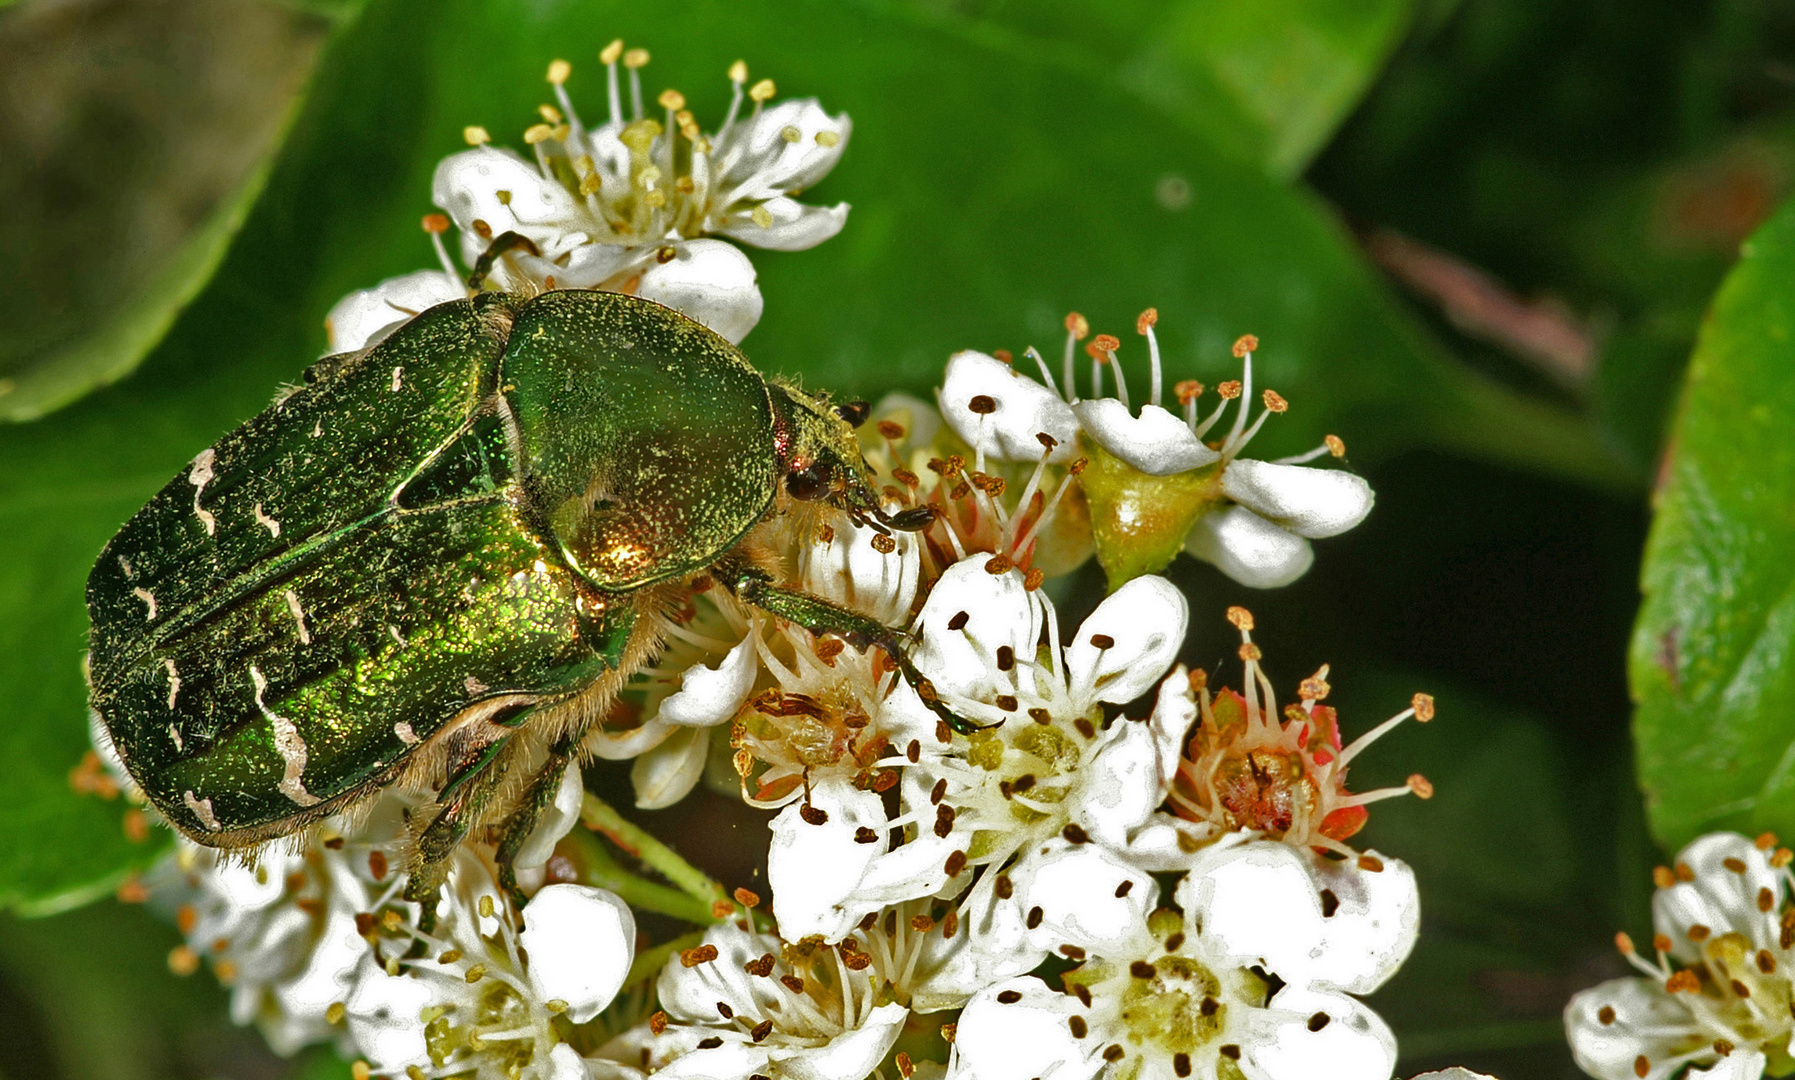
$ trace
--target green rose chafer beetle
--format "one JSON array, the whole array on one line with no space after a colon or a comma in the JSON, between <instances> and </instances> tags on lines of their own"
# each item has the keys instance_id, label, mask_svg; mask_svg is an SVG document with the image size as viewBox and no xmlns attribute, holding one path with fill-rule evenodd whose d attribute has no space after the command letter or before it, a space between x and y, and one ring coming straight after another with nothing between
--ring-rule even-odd
<instances>
[{"instance_id":1,"label":"green rose chafer beetle","mask_svg":"<svg viewBox=\"0 0 1795 1080\"><path fill-rule=\"evenodd\" d=\"M371 349L319 361L301 386L203 452L124 526L101 554L89 579L91 700L121 761L154 805L181 833L208 847L248 849L354 807L394 783L428 801L414 823L409 899L433 896L443 862L470 827L499 824L501 874L515 894L509 861L616 694L655 648L655 618L706 575L746 602L815 630L888 651L924 701L959 728L905 655L898 632L820 599L778 587L753 555L755 530L795 503L828 503L870 528L924 529L933 517L925 508L889 515L880 505L853 433L865 404L839 406L758 374L734 346L676 311L628 295L553 290L531 297L486 292L425 310Z\"/></svg>"}]
</instances>

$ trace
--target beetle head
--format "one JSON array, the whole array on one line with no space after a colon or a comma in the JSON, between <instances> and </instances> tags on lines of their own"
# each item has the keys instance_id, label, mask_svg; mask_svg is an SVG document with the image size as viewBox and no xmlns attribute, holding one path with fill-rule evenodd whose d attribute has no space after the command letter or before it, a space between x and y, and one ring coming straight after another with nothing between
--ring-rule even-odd
<instances>
[{"instance_id":1,"label":"beetle head","mask_svg":"<svg viewBox=\"0 0 1795 1080\"><path fill-rule=\"evenodd\" d=\"M857 401L836 406L787 385L772 384L776 445L783 490L793 499L809 502L825 501L843 510L857 521L884 533L890 529L917 531L927 527L934 515L928 508L915 508L892 514L884 509L854 433L854 425L865 420L870 407Z\"/></svg>"}]
</instances>

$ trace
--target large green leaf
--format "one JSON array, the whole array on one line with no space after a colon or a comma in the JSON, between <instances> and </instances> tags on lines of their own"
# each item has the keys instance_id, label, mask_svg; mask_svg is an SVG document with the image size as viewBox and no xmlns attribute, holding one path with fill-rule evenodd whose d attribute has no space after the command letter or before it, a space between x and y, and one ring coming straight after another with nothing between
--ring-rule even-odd
<instances>
[{"instance_id":1,"label":"large green leaf","mask_svg":"<svg viewBox=\"0 0 1795 1080\"><path fill-rule=\"evenodd\" d=\"M1363 94L1409 26L1415 0L1182 0L1172 3L1127 0L1098 4L1055 2L1019 4L968 0L948 7L973 35L994 46L1032 43L1124 87L1165 110L1217 148L1259 162L1276 176L1291 177L1302 171ZM943 5L929 0L911 0L922 11L941 11Z\"/></svg>"},{"instance_id":2,"label":"large green leaf","mask_svg":"<svg viewBox=\"0 0 1795 1080\"><path fill-rule=\"evenodd\" d=\"M1719 828L1795 830L1795 557L1795 387L1795 207L1786 206L1751 239L1715 299L1692 358L1643 569L1644 600L1629 656L1639 763L1654 830L1666 845L1679 845L1699 832Z\"/></svg>"},{"instance_id":3,"label":"large green leaf","mask_svg":"<svg viewBox=\"0 0 1795 1080\"><path fill-rule=\"evenodd\" d=\"M603 107L602 68L587 59L615 34L658 49L647 93L676 84L713 123L727 101L726 67L741 55L792 94L816 94L856 119L847 159L816 196L855 204L844 235L809 253L757 255L768 311L746 346L764 369L867 395L898 388L927 392L949 351L966 346L1059 349L1061 315L1076 305L1101 329L1126 330L1141 307L1157 305L1173 376L1225 377L1235 369L1228 345L1243 331L1262 335L1260 378L1294 403L1254 448L1272 454L1306 448L1336 430L1365 458L1428 440L1598 481L1617 475L1574 422L1475 380L1441 359L1386 298L1327 213L1252 165L1208 150L1139 101L1052 61L1006 51L882 9L829 3L707 2L654 10L618 3L435 3L392 0L371 5L328 55L264 196L213 282L136 374L45 421L0 429L0 684L11 688L12 723L0 728L0 830L32 840L0 849L0 901L53 906L105 886L140 854L117 835L116 811L70 793L64 775L84 747L82 584L93 556L128 514L208 443L258 410L324 348L321 316L342 293L431 262L419 225L436 160L459 147L463 125L479 123L502 137L534 120L549 58L574 59L573 95L595 114ZM1167 175L1189 184L1190 205L1167 208L1154 193ZM1140 348L1129 342L1137 396L1145 382Z\"/></svg>"}]
</instances>

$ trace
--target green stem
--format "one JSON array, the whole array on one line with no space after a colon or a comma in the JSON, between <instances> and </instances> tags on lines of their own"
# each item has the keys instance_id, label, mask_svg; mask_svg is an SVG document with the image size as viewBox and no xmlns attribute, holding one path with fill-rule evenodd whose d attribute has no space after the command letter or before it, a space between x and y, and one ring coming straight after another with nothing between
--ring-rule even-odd
<instances>
[{"instance_id":1,"label":"green stem","mask_svg":"<svg viewBox=\"0 0 1795 1080\"><path fill-rule=\"evenodd\" d=\"M633 908L665 915L701 926L708 925L714 918L709 902L696 899L679 890L647 880L630 872L616 862L592 833L576 829L565 841L576 848L574 861L579 870L579 879L582 884L604 888L616 894Z\"/></svg>"},{"instance_id":2,"label":"green stem","mask_svg":"<svg viewBox=\"0 0 1795 1080\"><path fill-rule=\"evenodd\" d=\"M581 821L590 829L600 832L621 848L660 874L680 890L703 905L704 918L691 920L703 924L714 921L709 908L714 901L729 899L723 887L644 829L625 819L610 804L587 791L581 810Z\"/></svg>"}]
</instances>

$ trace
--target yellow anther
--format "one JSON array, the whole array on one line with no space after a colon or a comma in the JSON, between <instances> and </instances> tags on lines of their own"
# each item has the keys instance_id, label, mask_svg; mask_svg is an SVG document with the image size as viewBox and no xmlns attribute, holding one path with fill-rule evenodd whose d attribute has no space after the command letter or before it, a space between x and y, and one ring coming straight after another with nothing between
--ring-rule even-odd
<instances>
[{"instance_id":1,"label":"yellow anther","mask_svg":"<svg viewBox=\"0 0 1795 1080\"><path fill-rule=\"evenodd\" d=\"M1266 409L1274 413L1284 413L1288 408L1288 402L1273 390L1265 389L1262 395L1262 400Z\"/></svg>"},{"instance_id":2,"label":"yellow anther","mask_svg":"<svg viewBox=\"0 0 1795 1080\"><path fill-rule=\"evenodd\" d=\"M541 123L532 126L525 131L523 137L526 144L534 145L547 140L553 136L553 128L548 123Z\"/></svg>"},{"instance_id":3,"label":"yellow anther","mask_svg":"<svg viewBox=\"0 0 1795 1080\"><path fill-rule=\"evenodd\" d=\"M639 69L645 66L651 60L648 50L641 48L633 48L624 52L622 59L626 68L633 69Z\"/></svg>"},{"instance_id":4,"label":"yellow anther","mask_svg":"<svg viewBox=\"0 0 1795 1080\"><path fill-rule=\"evenodd\" d=\"M1250 611L1240 606L1230 606L1226 613L1227 620L1239 630L1249 632L1254 629L1254 620Z\"/></svg>"},{"instance_id":5,"label":"yellow anther","mask_svg":"<svg viewBox=\"0 0 1795 1080\"><path fill-rule=\"evenodd\" d=\"M656 189L650 191L645 195L644 200L645 204L652 209L658 209L664 207L667 202L667 196L664 190Z\"/></svg>"},{"instance_id":6,"label":"yellow anther","mask_svg":"<svg viewBox=\"0 0 1795 1080\"><path fill-rule=\"evenodd\" d=\"M370 1065L364 1060L359 1059L351 1064L351 1076L352 1080L369 1080L372 1074Z\"/></svg>"},{"instance_id":7,"label":"yellow anther","mask_svg":"<svg viewBox=\"0 0 1795 1080\"><path fill-rule=\"evenodd\" d=\"M671 111L675 111L685 108L686 100L683 94L675 89L668 88L661 93L656 101L663 107Z\"/></svg>"},{"instance_id":8,"label":"yellow anther","mask_svg":"<svg viewBox=\"0 0 1795 1080\"><path fill-rule=\"evenodd\" d=\"M814 137L817 144L826 148L832 148L839 144L840 136L838 132L827 130L819 130Z\"/></svg>"},{"instance_id":9,"label":"yellow anther","mask_svg":"<svg viewBox=\"0 0 1795 1080\"><path fill-rule=\"evenodd\" d=\"M580 179L579 191L582 196L596 195L601 189L601 177L595 172L588 172Z\"/></svg>"},{"instance_id":10,"label":"yellow anther","mask_svg":"<svg viewBox=\"0 0 1795 1080\"><path fill-rule=\"evenodd\" d=\"M1423 800L1431 799L1434 793L1433 785L1422 774L1416 773L1409 776L1406 782L1408 789Z\"/></svg>"},{"instance_id":11,"label":"yellow anther","mask_svg":"<svg viewBox=\"0 0 1795 1080\"><path fill-rule=\"evenodd\" d=\"M1618 950L1624 955L1633 955L1636 951L1635 945L1629 935L1622 931L1615 934L1615 943Z\"/></svg>"},{"instance_id":12,"label":"yellow anther","mask_svg":"<svg viewBox=\"0 0 1795 1080\"><path fill-rule=\"evenodd\" d=\"M446 215L438 213L423 215L421 224L424 231L433 234L445 233L451 226L450 220Z\"/></svg>"},{"instance_id":13,"label":"yellow anther","mask_svg":"<svg viewBox=\"0 0 1795 1080\"><path fill-rule=\"evenodd\" d=\"M489 133L484 127L476 125L469 125L463 129L464 140L471 146L478 146L483 145L491 141L491 137Z\"/></svg>"},{"instance_id":14,"label":"yellow anther","mask_svg":"<svg viewBox=\"0 0 1795 1080\"><path fill-rule=\"evenodd\" d=\"M615 39L602 50L599 55L601 62L608 65L616 63L624 50L624 41L620 38Z\"/></svg>"},{"instance_id":15,"label":"yellow anther","mask_svg":"<svg viewBox=\"0 0 1795 1080\"><path fill-rule=\"evenodd\" d=\"M1344 458L1346 450L1344 443L1339 437L1329 434L1324 437L1324 442L1332 456L1336 458Z\"/></svg>"},{"instance_id":16,"label":"yellow anther","mask_svg":"<svg viewBox=\"0 0 1795 1080\"><path fill-rule=\"evenodd\" d=\"M1148 308L1137 317L1136 329L1138 334L1144 335L1157 323L1158 315L1156 308Z\"/></svg>"},{"instance_id":17,"label":"yellow anther","mask_svg":"<svg viewBox=\"0 0 1795 1080\"><path fill-rule=\"evenodd\" d=\"M781 129L781 137L788 143L796 144L801 141L802 135L801 131L796 127L791 125L787 125Z\"/></svg>"},{"instance_id":18,"label":"yellow anther","mask_svg":"<svg viewBox=\"0 0 1795 1080\"><path fill-rule=\"evenodd\" d=\"M663 129L660 123L655 120L646 118L628 125L619 135L619 139L633 151L645 154L649 151L655 138L661 134Z\"/></svg>"},{"instance_id":19,"label":"yellow anther","mask_svg":"<svg viewBox=\"0 0 1795 1080\"><path fill-rule=\"evenodd\" d=\"M563 999L555 998L545 1002L544 1008L553 1015L558 1015L567 1011L570 1006L568 1002Z\"/></svg>"},{"instance_id":20,"label":"yellow anther","mask_svg":"<svg viewBox=\"0 0 1795 1080\"><path fill-rule=\"evenodd\" d=\"M334 1025L342 1023L346 1015L346 1006L343 1002L339 1001L330 1004L327 1008L325 1016L327 1023Z\"/></svg>"},{"instance_id":21,"label":"yellow anther","mask_svg":"<svg viewBox=\"0 0 1795 1080\"><path fill-rule=\"evenodd\" d=\"M755 207L751 214L752 219L757 226L764 229L770 228L775 223L771 213L764 205Z\"/></svg>"},{"instance_id":22,"label":"yellow anther","mask_svg":"<svg viewBox=\"0 0 1795 1080\"><path fill-rule=\"evenodd\" d=\"M490 894L480 896L477 906L478 913L481 917L490 918L494 916L495 910L494 900Z\"/></svg>"},{"instance_id":23,"label":"yellow anther","mask_svg":"<svg viewBox=\"0 0 1795 1080\"><path fill-rule=\"evenodd\" d=\"M557 108L548 104L542 104L538 106L539 115L548 123L556 126L562 122L563 116Z\"/></svg>"},{"instance_id":24,"label":"yellow anther","mask_svg":"<svg viewBox=\"0 0 1795 1080\"><path fill-rule=\"evenodd\" d=\"M692 194L696 190L696 185L693 179L689 176L679 176L674 184L674 188L682 194Z\"/></svg>"},{"instance_id":25,"label":"yellow anther","mask_svg":"<svg viewBox=\"0 0 1795 1080\"><path fill-rule=\"evenodd\" d=\"M500 204L505 206L509 206L512 200L512 192L505 189L499 189L494 192L495 197Z\"/></svg>"},{"instance_id":26,"label":"yellow anther","mask_svg":"<svg viewBox=\"0 0 1795 1080\"><path fill-rule=\"evenodd\" d=\"M776 87L774 81L770 79L762 79L754 84L748 91L749 98L757 103L762 103L772 98L776 93Z\"/></svg>"},{"instance_id":27,"label":"yellow anther","mask_svg":"<svg viewBox=\"0 0 1795 1080\"><path fill-rule=\"evenodd\" d=\"M471 984L476 983L485 977L487 970L485 965L477 964L468 969L465 975L466 981Z\"/></svg>"},{"instance_id":28,"label":"yellow anther","mask_svg":"<svg viewBox=\"0 0 1795 1080\"><path fill-rule=\"evenodd\" d=\"M565 142L569 137L571 133L571 126L567 123L563 122L557 124L551 133L553 138L558 141Z\"/></svg>"},{"instance_id":29,"label":"yellow anther","mask_svg":"<svg viewBox=\"0 0 1795 1080\"><path fill-rule=\"evenodd\" d=\"M1417 693L1412 698L1411 705L1418 721L1424 723L1430 721L1435 715L1434 700L1431 695L1424 693Z\"/></svg>"},{"instance_id":30,"label":"yellow anther","mask_svg":"<svg viewBox=\"0 0 1795 1080\"><path fill-rule=\"evenodd\" d=\"M1258 646L1250 642L1245 642L1237 650L1240 659L1244 662L1255 662L1262 659L1262 652Z\"/></svg>"},{"instance_id":31,"label":"yellow anther","mask_svg":"<svg viewBox=\"0 0 1795 1080\"><path fill-rule=\"evenodd\" d=\"M1249 353L1258 349L1259 343L1255 335L1248 334L1240 337L1233 345L1233 355L1237 358L1242 358Z\"/></svg>"},{"instance_id":32,"label":"yellow anther","mask_svg":"<svg viewBox=\"0 0 1795 1080\"><path fill-rule=\"evenodd\" d=\"M547 72L547 81L556 86L563 85L571 75L571 64L563 59L556 59L550 62Z\"/></svg>"},{"instance_id":33,"label":"yellow anther","mask_svg":"<svg viewBox=\"0 0 1795 1080\"><path fill-rule=\"evenodd\" d=\"M729 66L728 73L729 80L739 86L747 83L748 73L748 68L745 60L738 59Z\"/></svg>"},{"instance_id":34,"label":"yellow anther","mask_svg":"<svg viewBox=\"0 0 1795 1080\"><path fill-rule=\"evenodd\" d=\"M1068 331L1077 340L1083 340L1089 333L1089 323L1079 312L1071 312L1065 318L1064 322Z\"/></svg>"},{"instance_id":35,"label":"yellow anther","mask_svg":"<svg viewBox=\"0 0 1795 1080\"><path fill-rule=\"evenodd\" d=\"M1241 382L1237 380L1230 380L1220 383L1217 387L1218 394L1225 400L1232 400L1241 396L1243 388Z\"/></svg>"},{"instance_id":36,"label":"yellow anther","mask_svg":"<svg viewBox=\"0 0 1795 1080\"><path fill-rule=\"evenodd\" d=\"M1200 396L1204 390L1204 386L1201 382L1194 380L1183 380L1174 385L1174 392L1180 404L1188 404Z\"/></svg>"},{"instance_id":37,"label":"yellow anther","mask_svg":"<svg viewBox=\"0 0 1795 1080\"><path fill-rule=\"evenodd\" d=\"M200 956L194 949L185 945L175 947L168 955L167 962L170 971L179 976L187 976L193 974L198 969L200 962Z\"/></svg>"}]
</instances>

